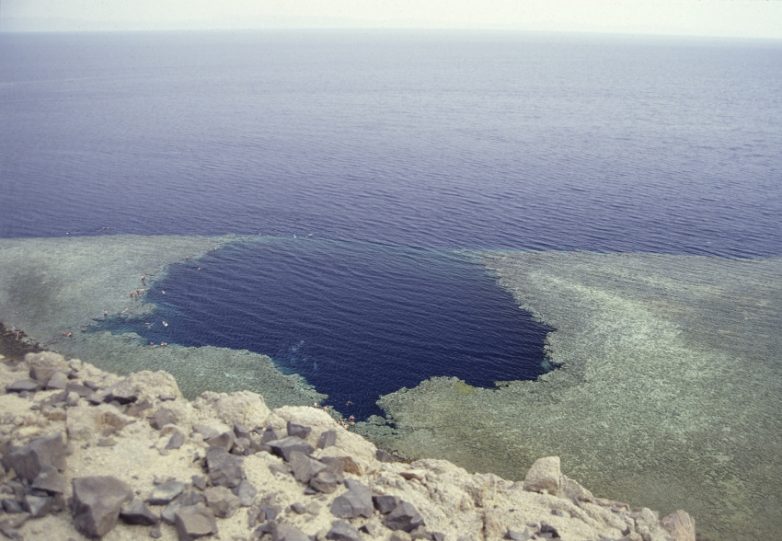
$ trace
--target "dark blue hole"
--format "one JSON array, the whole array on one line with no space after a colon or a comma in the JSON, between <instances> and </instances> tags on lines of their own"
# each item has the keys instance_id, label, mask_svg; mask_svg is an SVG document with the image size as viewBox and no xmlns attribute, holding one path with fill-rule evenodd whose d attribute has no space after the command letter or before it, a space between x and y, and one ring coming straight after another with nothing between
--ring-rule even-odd
<instances>
[{"instance_id":1,"label":"dark blue hole","mask_svg":"<svg viewBox=\"0 0 782 541\"><path fill-rule=\"evenodd\" d=\"M543 345L547 329L518 307L509 293L499 287L481 265L463 257L422 250L357 243L287 239L229 246L202 259L174 266L148 295L159 307L155 315L133 324L133 329L150 341L195 346L212 345L269 354L283 371L297 373L330 398L326 401L344 414L362 419L382 412L375 404L378 397L434 376L455 376L475 386L493 387L495 381L533 379L542 373Z\"/></svg>"}]
</instances>

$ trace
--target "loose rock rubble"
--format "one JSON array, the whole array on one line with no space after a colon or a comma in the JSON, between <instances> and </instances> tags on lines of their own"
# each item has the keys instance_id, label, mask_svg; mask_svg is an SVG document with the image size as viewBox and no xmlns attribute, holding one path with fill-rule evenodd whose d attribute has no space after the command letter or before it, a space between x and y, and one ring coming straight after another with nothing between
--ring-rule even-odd
<instances>
[{"instance_id":1,"label":"loose rock rubble","mask_svg":"<svg viewBox=\"0 0 782 541\"><path fill-rule=\"evenodd\" d=\"M572 540L695 541L693 520L682 510L660 519L655 512L596 497L561 472L558 457L543 457L530 468L523 482L507 481L490 474L471 474L443 460L421 460L408 464L346 429L321 408L285 407L270 412L259 395L247 392L227 394L205 393L193 402L183 399L172 377L164 372L140 372L123 378L49 352L32 352L22 360L0 362L0 454L0 539L82 539L133 540L147 538L169 540L216 539L262 541L301 541L420 540L442 541L560 539Z\"/></svg>"}]
</instances>

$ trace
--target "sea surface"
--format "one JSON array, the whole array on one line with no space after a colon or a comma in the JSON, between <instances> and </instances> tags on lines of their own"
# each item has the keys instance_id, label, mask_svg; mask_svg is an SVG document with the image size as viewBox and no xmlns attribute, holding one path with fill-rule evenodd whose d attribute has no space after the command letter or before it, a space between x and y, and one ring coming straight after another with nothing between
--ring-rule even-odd
<instances>
[{"instance_id":1,"label":"sea surface","mask_svg":"<svg viewBox=\"0 0 782 541\"><path fill-rule=\"evenodd\" d=\"M533 320L477 261L461 250L513 249L696 254L741 258L782 255L782 42L497 33L261 31L230 33L0 34L0 237L48 237L121 234L219 235L229 233L277 237L276 241L227 247L197 261L178 264L147 295L159 306L155 316L132 324L148 341L244 348L270 355L284 371L301 374L341 411L362 418L377 412L377 397L436 375L455 375L475 385L492 387L494 381L528 379L542 374L545 326ZM114 331L128 330L128 322L114 321Z\"/></svg>"}]
</instances>

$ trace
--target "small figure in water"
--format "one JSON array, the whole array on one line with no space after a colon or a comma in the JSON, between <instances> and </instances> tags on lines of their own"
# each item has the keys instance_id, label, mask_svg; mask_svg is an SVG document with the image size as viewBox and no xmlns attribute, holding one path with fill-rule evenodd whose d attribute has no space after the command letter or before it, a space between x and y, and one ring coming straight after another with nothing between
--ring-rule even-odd
<instances>
[{"instance_id":1,"label":"small figure in water","mask_svg":"<svg viewBox=\"0 0 782 541\"><path fill-rule=\"evenodd\" d=\"M61 332L62 336L67 337L69 338L73 336L73 335L72 331L68 330Z\"/></svg>"},{"instance_id":2,"label":"small figure in water","mask_svg":"<svg viewBox=\"0 0 782 541\"><path fill-rule=\"evenodd\" d=\"M169 325L167 321L163 320L162 323L162 324L164 327L168 327Z\"/></svg>"},{"instance_id":3,"label":"small figure in water","mask_svg":"<svg viewBox=\"0 0 782 541\"><path fill-rule=\"evenodd\" d=\"M143 274L141 277L141 282L142 286L146 286L146 274Z\"/></svg>"}]
</instances>

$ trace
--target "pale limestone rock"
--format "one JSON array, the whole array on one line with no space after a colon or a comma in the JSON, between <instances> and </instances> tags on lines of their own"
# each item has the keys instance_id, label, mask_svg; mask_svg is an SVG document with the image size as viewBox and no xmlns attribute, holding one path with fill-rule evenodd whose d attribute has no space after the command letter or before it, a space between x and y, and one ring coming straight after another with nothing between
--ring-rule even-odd
<instances>
[{"instance_id":1,"label":"pale limestone rock","mask_svg":"<svg viewBox=\"0 0 782 541\"><path fill-rule=\"evenodd\" d=\"M562 484L562 476L560 468L560 458L557 456L542 457L535 461L527 473L523 485L525 490L537 492L547 492L550 494L559 494Z\"/></svg>"},{"instance_id":2,"label":"pale limestone rock","mask_svg":"<svg viewBox=\"0 0 782 541\"><path fill-rule=\"evenodd\" d=\"M678 510L661 519L664 527L671 535L674 541L696 541L695 528L695 522L689 514L682 510Z\"/></svg>"},{"instance_id":3,"label":"pale limestone rock","mask_svg":"<svg viewBox=\"0 0 782 541\"><path fill-rule=\"evenodd\" d=\"M265 425L271 412L260 395L247 391L228 393L216 393L207 391L201 394L194 404L196 408L203 411L212 408L219 419L230 427L239 424L251 429Z\"/></svg>"}]
</instances>

